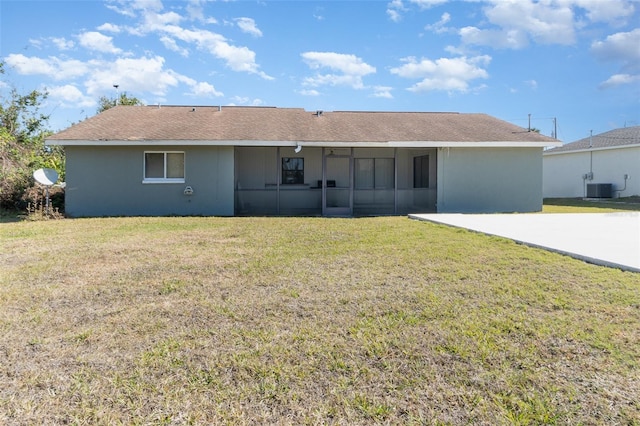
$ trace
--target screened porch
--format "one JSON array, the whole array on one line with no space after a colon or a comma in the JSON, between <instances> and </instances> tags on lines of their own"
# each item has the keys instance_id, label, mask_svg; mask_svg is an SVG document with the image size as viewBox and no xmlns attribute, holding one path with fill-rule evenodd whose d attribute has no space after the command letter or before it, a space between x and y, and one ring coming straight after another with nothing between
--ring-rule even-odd
<instances>
[{"instance_id":1,"label":"screened porch","mask_svg":"<svg viewBox=\"0 0 640 426\"><path fill-rule=\"evenodd\" d=\"M437 163L437 150L433 148L341 148L304 146L301 150L294 147L235 147L235 214L249 216L353 216L392 215L436 211Z\"/></svg>"}]
</instances>

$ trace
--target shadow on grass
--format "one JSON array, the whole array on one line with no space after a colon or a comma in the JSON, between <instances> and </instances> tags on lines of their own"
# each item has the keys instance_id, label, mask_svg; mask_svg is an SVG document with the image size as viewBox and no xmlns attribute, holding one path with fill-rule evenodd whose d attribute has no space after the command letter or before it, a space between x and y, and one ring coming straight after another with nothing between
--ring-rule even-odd
<instances>
[{"instance_id":1,"label":"shadow on grass","mask_svg":"<svg viewBox=\"0 0 640 426\"><path fill-rule=\"evenodd\" d=\"M0 210L0 224L3 223L9 223L18 222L22 221L26 219L26 215L22 212L14 211L9 211L2 209L4 210Z\"/></svg>"}]
</instances>

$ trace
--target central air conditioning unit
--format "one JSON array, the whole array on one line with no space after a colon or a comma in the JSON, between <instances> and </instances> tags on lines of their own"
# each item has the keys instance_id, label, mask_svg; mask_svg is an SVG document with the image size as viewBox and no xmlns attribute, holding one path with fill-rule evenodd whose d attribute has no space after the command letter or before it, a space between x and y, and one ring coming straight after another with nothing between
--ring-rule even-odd
<instances>
[{"instance_id":1,"label":"central air conditioning unit","mask_svg":"<svg viewBox=\"0 0 640 426\"><path fill-rule=\"evenodd\" d=\"M612 198L612 194L613 192L612 188L612 184L608 183L596 183L594 184L587 184L587 198Z\"/></svg>"}]
</instances>

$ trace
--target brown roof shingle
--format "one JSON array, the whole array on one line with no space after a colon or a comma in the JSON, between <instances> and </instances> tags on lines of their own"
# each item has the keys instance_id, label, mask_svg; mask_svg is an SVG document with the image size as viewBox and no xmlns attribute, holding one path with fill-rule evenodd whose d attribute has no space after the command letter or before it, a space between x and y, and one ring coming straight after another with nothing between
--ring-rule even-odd
<instances>
[{"instance_id":1,"label":"brown roof shingle","mask_svg":"<svg viewBox=\"0 0 640 426\"><path fill-rule=\"evenodd\" d=\"M250 141L359 142L420 141L447 142L557 142L553 139L527 130L485 114L437 112L364 112L336 111L319 114L297 108L256 107L117 106L49 137L49 141L159 141Z\"/></svg>"}]
</instances>

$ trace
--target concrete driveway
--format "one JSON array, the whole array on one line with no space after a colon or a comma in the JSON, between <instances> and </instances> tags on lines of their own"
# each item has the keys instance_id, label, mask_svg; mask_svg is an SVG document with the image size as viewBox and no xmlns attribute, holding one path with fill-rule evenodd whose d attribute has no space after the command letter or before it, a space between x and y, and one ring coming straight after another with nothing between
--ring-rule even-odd
<instances>
[{"instance_id":1,"label":"concrete driveway","mask_svg":"<svg viewBox=\"0 0 640 426\"><path fill-rule=\"evenodd\" d=\"M619 212L621 213L549 214L413 214L408 216L413 219L423 220L468 229L487 234L505 237L530 246L542 248L574 257L595 264L618 268L629 271L640 272L640 212Z\"/></svg>"}]
</instances>

